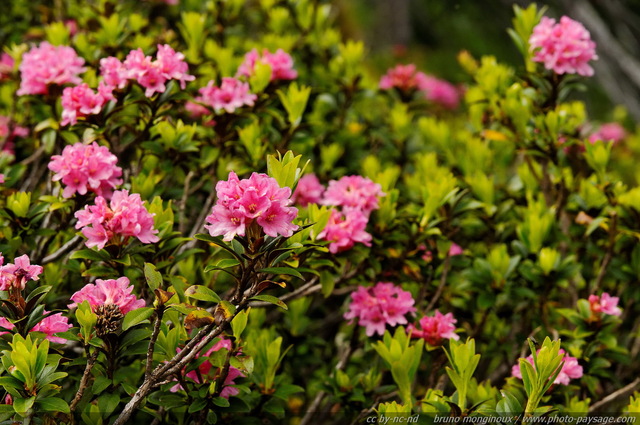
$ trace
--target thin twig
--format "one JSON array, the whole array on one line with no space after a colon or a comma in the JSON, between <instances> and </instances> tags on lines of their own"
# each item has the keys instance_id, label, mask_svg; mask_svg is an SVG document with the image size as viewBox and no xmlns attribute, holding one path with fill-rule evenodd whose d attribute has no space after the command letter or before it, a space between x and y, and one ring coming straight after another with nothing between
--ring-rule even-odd
<instances>
[{"instance_id":1,"label":"thin twig","mask_svg":"<svg viewBox=\"0 0 640 425\"><path fill-rule=\"evenodd\" d=\"M150 338L147 352L147 356L145 372L145 380L151 376L152 371L153 359L153 355L157 338L159 334L161 324L164 311L164 306L158 306L156 310L156 317L154 323L154 327Z\"/></svg>"},{"instance_id":2,"label":"thin twig","mask_svg":"<svg viewBox=\"0 0 640 425\"><path fill-rule=\"evenodd\" d=\"M99 349L95 349L93 353L88 357L87 362L79 387L75 396L70 406L70 411L74 412L83 395L85 391L88 386L91 375L92 369L97 359L99 353Z\"/></svg>"},{"instance_id":3,"label":"thin twig","mask_svg":"<svg viewBox=\"0 0 640 425\"><path fill-rule=\"evenodd\" d=\"M604 257L597 277L593 287L590 293L595 293L599 288L603 280L610 262L613 256L615 247L615 240L617 233L617 214L613 211L611 224L609 230L609 243L607 247L607 251Z\"/></svg>"},{"instance_id":4,"label":"thin twig","mask_svg":"<svg viewBox=\"0 0 640 425\"><path fill-rule=\"evenodd\" d=\"M450 268L450 262L451 257L447 256L444 261L443 270L440 281L439 285L433 297L426 310L427 312L432 310L434 306L435 306L441 295L447 280L448 275Z\"/></svg>"},{"instance_id":5,"label":"thin twig","mask_svg":"<svg viewBox=\"0 0 640 425\"><path fill-rule=\"evenodd\" d=\"M615 391L594 404L589 408L589 412L593 412L597 411L602 407L616 400L617 398L627 394L635 390L640 383L640 378L636 378L633 382Z\"/></svg>"},{"instance_id":6,"label":"thin twig","mask_svg":"<svg viewBox=\"0 0 640 425\"><path fill-rule=\"evenodd\" d=\"M81 236L77 235L62 246L55 252L42 259L39 264L44 265L55 261L59 259L71 251L77 246L80 245L83 240Z\"/></svg>"}]
</instances>

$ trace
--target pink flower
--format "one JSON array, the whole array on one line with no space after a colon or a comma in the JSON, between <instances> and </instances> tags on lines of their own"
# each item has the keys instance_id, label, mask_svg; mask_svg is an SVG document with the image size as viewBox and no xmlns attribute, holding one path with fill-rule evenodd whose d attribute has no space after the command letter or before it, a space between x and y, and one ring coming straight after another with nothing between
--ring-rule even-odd
<instances>
[{"instance_id":1,"label":"pink flower","mask_svg":"<svg viewBox=\"0 0 640 425\"><path fill-rule=\"evenodd\" d=\"M4 259L0 254L0 291L7 291L11 288L18 288L23 291L27 282L31 280L35 281L39 280L39 276L43 271L43 267L38 265L31 265L29 256L25 254L19 257L15 258L14 263L9 263L3 266Z\"/></svg>"},{"instance_id":2,"label":"pink flower","mask_svg":"<svg viewBox=\"0 0 640 425\"><path fill-rule=\"evenodd\" d=\"M53 84L61 85L69 83L77 85L82 82L78 75L86 70L83 66L85 61L80 57L78 57L74 49L67 46L53 46L46 42L42 42L38 47L34 47L28 52L24 54L20 67L21 77L20 89L16 92L20 96L25 95L48 94L48 85Z\"/></svg>"},{"instance_id":3,"label":"pink flower","mask_svg":"<svg viewBox=\"0 0 640 425\"><path fill-rule=\"evenodd\" d=\"M0 56L0 82L4 79L9 77L13 71L14 66L15 62L11 56L6 53L2 53Z\"/></svg>"},{"instance_id":4,"label":"pink flower","mask_svg":"<svg viewBox=\"0 0 640 425\"><path fill-rule=\"evenodd\" d=\"M608 315L619 316L621 315L622 311L618 306L619 301L619 297L611 297L608 293L604 292L601 296L594 295L590 295L588 299L592 313L599 316L601 312Z\"/></svg>"},{"instance_id":5,"label":"pink flower","mask_svg":"<svg viewBox=\"0 0 640 425\"><path fill-rule=\"evenodd\" d=\"M392 283L384 282L379 282L373 287L368 287L359 286L358 289L351 294L352 301L349 306L349 311L344 314L344 318L351 321L357 318L359 326L365 326L367 336L371 336L375 333L383 335L387 324L391 326L403 325L407 323L406 314L415 312L416 308L414 306L415 302L410 293L401 289Z\"/></svg>"},{"instance_id":6,"label":"pink flower","mask_svg":"<svg viewBox=\"0 0 640 425\"><path fill-rule=\"evenodd\" d=\"M325 193L322 202L323 205L339 206L350 209L356 209L360 211L367 217L374 210L379 209L378 197L386 195L381 191L381 186L367 178L356 175L342 177L339 181L331 180Z\"/></svg>"},{"instance_id":7,"label":"pink flower","mask_svg":"<svg viewBox=\"0 0 640 425\"><path fill-rule=\"evenodd\" d=\"M455 332L455 324L457 322L452 313L442 314L437 309L434 316L425 316L420 319L419 324L422 329L419 330L412 324L407 327L407 332L410 332L412 337L417 338L422 338L429 344L433 346L441 345L443 339L450 339L459 340L459 336Z\"/></svg>"},{"instance_id":8,"label":"pink flower","mask_svg":"<svg viewBox=\"0 0 640 425\"><path fill-rule=\"evenodd\" d=\"M270 81L283 80L292 80L297 78L297 71L293 69L293 60L290 55L285 52L281 49L278 49L275 53L271 53L266 49L264 49L261 56L255 48L245 55L245 60L240 66L237 73L238 76L244 76L248 77L253 75L256 63L259 62L270 65L272 71Z\"/></svg>"},{"instance_id":9,"label":"pink flower","mask_svg":"<svg viewBox=\"0 0 640 425\"><path fill-rule=\"evenodd\" d=\"M616 123L605 123L595 132L588 138L589 142L594 143L599 140L613 143L617 143L623 140L626 136L626 131L620 124Z\"/></svg>"},{"instance_id":10,"label":"pink flower","mask_svg":"<svg viewBox=\"0 0 640 425\"><path fill-rule=\"evenodd\" d=\"M213 81L209 81L208 85L200 89L201 97L196 99L216 110L218 113L223 110L229 113L233 113L237 109L243 106L253 106L257 96L249 92L250 88L248 83L244 83L234 78L224 77L220 87L215 86Z\"/></svg>"},{"instance_id":11,"label":"pink flower","mask_svg":"<svg viewBox=\"0 0 640 425\"><path fill-rule=\"evenodd\" d=\"M218 200L211 213L206 219L207 225L204 225L212 236L223 236L223 240L230 241L237 235L244 236L247 227L255 223L260 226L266 235L274 237L281 235L289 238L298 227L291 222L297 217L297 208L289 206L291 202L290 196L291 192L290 188L281 188L276 180L264 174L253 173L249 179L239 180L235 172L230 172L228 180L217 182L216 189Z\"/></svg>"},{"instance_id":12,"label":"pink flower","mask_svg":"<svg viewBox=\"0 0 640 425\"><path fill-rule=\"evenodd\" d=\"M77 119L82 117L99 114L111 94L96 93L85 83L74 87L68 87L63 90L61 103L63 108L61 124L63 126L70 124L73 125L77 123Z\"/></svg>"},{"instance_id":13,"label":"pink flower","mask_svg":"<svg viewBox=\"0 0 640 425\"><path fill-rule=\"evenodd\" d=\"M57 313L44 318L28 332L41 332L47 334L46 339L55 343L64 343L68 341L63 338L54 336L55 333L66 332L73 325L68 323L68 318L63 316L62 313ZM11 331L16 326L12 323L4 317L0 317L0 326ZM0 336L9 333L8 331L0 331ZM43 314L47 314L49 312L44 309Z\"/></svg>"},{"instance_id":14,"label":"pink flower","mask_svg":"<svg viewBox=\"0 0 640 425\"><path fill-rule=\"evenodd\" d=\"M88 284L71 296L73 303L68 305L69 308L74 308L84 301L88 301L93 311L99 306L112 304L118 306L122 314L126 315L130 311L140 308L145 307L145 301L137 298L132 292L134 288L127 277L121 277L116 280L112 279L104 280L100 279L96 279L96 284Z\"/></svg>"},{"instance_id":15,"label":"pink flower","mask_svg":"<svg viewBox=\"0 0 640 425\"><path fill-rule=\"evenodd\" d=\"M5 178L4 174L0 173L0 184L4 184L5 182Z\"/></svg>"},{"instance_id":16,"label":"pink flower","mask_svg":"<svg viewBox=\"0 0 640 425\"><path fill-rule=\"evenodd\" d=\"M144 206L139 194L129 194L127 190L115 191L109 205L103 196L96 197L94 205L88 205L82 210L76 211L75 216L78 220L75 227L82 230L83 235L88 238L85 246L90 247L97 246L100 250L109 242L118 236L129 237L135 237L143 243L156 243L159 239L156 235L159 231L154 228L153 215L148 212Z\"/></svg>"},{"instance_id":17,"label":"pink flower","mask_svg":"<svg viewBox=\"0 0 640 425\"><path fill-rule=\"evenodd\" d=\"M182 89L186 88L186 82L195 80L194 76L187 74L188 70L188 65L184 60L184 55L175 51L168 45L158 45L157 59L154 61L152 57L144 55L142 49L130 51L123 63L126 72L121 69L115 61L105 65L106 72L111 72L112 78L106 83L111 84L109 81L117 81L122 84L121 80L124 75L129 79L135 79L140 85L146 89L145 96L150 97L157 93L163 93L166 89L166 82L173 79L179 81Z\"/></svg>"},{"instance_id":18,"label":"pink flower","mask_svg":"<svg viewBox=\"0 0 640 425\"><path fill-rule=\"evenodd\" d=\"M158 45L157 58L157 63L163 76L167 79L179 80L181 89L185 89L187 81L193 81L196 77L188 74L188 64L183 60L185 59L184 54L174 51L170 46L165 44L166 45Z\"/></svg>"},{"instance_id":19,"label":"pink flower","mask_svg":"<svg viewBox=\"0 0 640 425\"><path fill-rule=\"evenodd\" d=\"M554 381L554 384L570 385L569 384L570 379L577 379L583 376L583 368L578 364L578 360L576 358L566 355L566 352L561 348L558 353L564 355L562 368L559 374ZM512 376L522 379L522 376L519 362L512 367ZM533 355L529 355L526 359L530 364L534 365Z\"/></svg>"},{"instance_id":20,"label":"pink flower","mask_svg":"<svg viewBox=\"0 0 640 425\"><path fill-rule=\"evenodd\" d=\"M455 256L462 255L463 253L463 248L458 245L454 243L452 243L448 252L448 255L451 256Z\"/></svg>"},{"instance_id":21,"label":"pink flower","mask_svg":"<svg viewBox=\"0 0 640 425\"><path fill-rule=\"evenodd\" d=\"M76 20L72 19L68 19L63 22L69 31L69 34L72 38L78 31L78 25Z\"/></svg>"},{"instance_id":22,"label":"pink flower","mask_svg":"<svg viewBox=\"0 0 640 425\"><path fill-rule=\"evenodd\" d=\"M123 63L115 57L108 57L100 59L100 73L103 77L103 81L109 86L121 89L125 87L128 81L129 76L129 72Z\"/></svg>"},{"instance_id":23,"label":"pink flower","mask_svg":"<svg viewBox=\"0 0 640 425\"><path fill-rule=\"evenodd\" d=\"M416 72L416 66L413 64L408 64L406 65L397 65L396 67L389 69L385 75L381 77L379 84L379 88L385 90L389 90L393 88L397 88L404 92L409 92L415 89L419 88L418 83L420 79L426 77L422 72Z\"/></svg>"},{"instance_id":24,"label":"pink flower","mask_svg":"<svg viewBox=\"0 0 640 425\"><path fill-rule=\"evenodd\" d=\"M588 62L597 59L595 51L595 44L591 39L589 33L582 24L564 15L556 25L556 20L544 16L534 30L529 40L530 51L534 53L533 61L543 63L546 69L552 70L557 74L573 74L577 73L583 76L591 76L594 72Z\"/></svg>"},{"instance_id":25,"label":"pink flower","mask_svg":"<svg viewBox=\"0 0 640 425\"><path fill-rule=\"evenodd\" d=\"M74 325L68 323L68 318L63 316L62 313L57 313L46 317L42 320L31 329L30 332L42 332L46 334L49 341L56 343L65 343L67 340L63 338L54 336L54 334L61 332L65 332ZM47 313L46 309L43 314Z\"/></svg>"},{"instance_id":26,"label":"pink flower","mask_svg":"<svg viewBox=\"0 0 640 425\"><path fill-rule=\"evenodd\" d=\"M447 109L456 109L459 105L461 94L460 90L452 84L444 80L439 79L435 77L422 74L416 77L419 89L424 92L427 100L431 102L442 106Z\"/></svg>"},{"instance_id":27,"label":"pink flower","mask_svg":"<svg viewBox=\"0 0 640 425\"><path fill-rule=\"evenodd\" d=\"M220 372L220 368L214 368L208 359L198 366L197 370L192 370L183 375L199 384L205 382L210 382L216 379ZM239 395L239 389L231 386L235 384L235 379L246 376L240 370L230 365L227 377L225 378L224 387L220 393L220 396L227 399L231 396ZM221 349L232 350L232 344L230 340L223 338L204 353L204 357L209 357L212 353ZM180 384L176 384L169 391L176 392L184 389ZM200 353L198 353L196 358L200 357ZM178 347L177 352L182 351Z\"/></svg>"},{"instance_id":28,"label":"pink flower","mask_svg":"<svg viewBox=\"0 0 640 425\"><path fill-rule=\"evenodd\" d=\"M79 142L73 145L68 145L63 149L62 154L52 156L48 168L55 173L53 181L61 180L64 185L63 197L68 198L72 197L76 192L83 195L90 191L94 192L98 195L109 198L115 186L122 184L122 169L116 165L118 159L105 147L101 147L95 141L88 146Z\"/></svg>"},{"instance_id":29,"label":"pink flower","mask_svg":"<svg viewBox=\"0 0 640 425\"><path fill-rule=\"evenodd\" d=\"M194 98L195 102L189 101L185 102L185 109L188 113L191 118L196 119L200 118L203 116L211 114L211 111L206 107L200 104L203 102L202 97Z\"/></svg>"},{"instance_id":30,"label":"pink flower","mask_svg":"<svg viewBox=\"0 0 640 425\"><path fill-rule=\"evenodd\" d=\"M308 174L302 177L301 177L295 190L292 197L293 201L303 207L304 207L311 203L320 203L325 189L323 185L319 181L315 174Z\"/></svg>"},{"instance_id":31,"label":"pink flower","mask_svg":"<svg viewBox=\"0 0 640 425\"><path fill-rule=\"evenodd\" d=\"M365 231L368 222L368 218L363 212L356 209L346 209L343 214L333 209L328 222L323 230L319 233L318 238L322 240L332 241L329 245L329 251L334 254L347 250L353 247L355 243L361 243L367 246L371 246L372 235Z\"/></svg>"}]
</instances>

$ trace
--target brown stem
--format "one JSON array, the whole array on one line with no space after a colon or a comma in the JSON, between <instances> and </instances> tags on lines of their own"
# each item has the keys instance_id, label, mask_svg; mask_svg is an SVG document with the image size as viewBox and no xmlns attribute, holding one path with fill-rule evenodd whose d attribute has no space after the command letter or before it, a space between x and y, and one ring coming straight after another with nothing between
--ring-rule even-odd
<instances>
[{"instance_id":1,"label":"brown stem","mask_svg":"<svg viewBox=\"0 0 640 425\"><path fill-rule=\"evenodd\" d=\"M145 372L145 380L151 376L152 371L153 359L153 355L157 338L159 334L160 328L162 322L162 318L164 313L164 307L159 305L156 309L156 318L154 323L154 327L151 335L147 352L147 356Z\"/></svg>"},{"instance_id":2,"label":"brown stem","mask_svg":"<svg viewBox=\"0 0 640 425\"><path fill-rule=\"evenodd\" d=\"M609 242L606 253L604 257L597 277L593 287L590 293L595 293L600 286L603 280L610 262L612 259L614 253L615 243L615 238L617 234L617 214L613 211L611 224L609 230Z\"/></svg>"},{"instance_id":3,"label":"brown stem","mask_svg":"<svg viewBox=\"0 0 640 425\"><path fill-rule=\"evenodd\" d=\"M97 359L99 353L99 349L94 349L93 353L88 357L87 362L79 387L75 396L70 406L70 411L74 412L78 404L82 398L85 391L88 386L91 376L91 372L94 365ZM90 349L87 347L87 355Z\"/></svg>"},{"instance_id":4,"label":"brown stem","mask_svg":"<svg viewBox=\"0 0 640 425\"><path fill-rule=\"evenodd\" d=\"M634 381L610 394L599 401L595 403L589 408L589 413L597 411L602 407L605 406L614 401L619 397L620 397L635 390L638 385L640 385L640 378L636 378Z\"/></svg>"},{"instance_id":5,"label":"brown stem","mask_svg":"<svg viewBox=\"0 0 640 425\"><path fill-rule=\"evenodd\" d=\"M451 258L448 254L444 261L443 270L439 285L430 303L425 311L431 311L436 304L441 295L447 280L448 275L450 268L450 261Z\"/></svg>"}]
</instances>

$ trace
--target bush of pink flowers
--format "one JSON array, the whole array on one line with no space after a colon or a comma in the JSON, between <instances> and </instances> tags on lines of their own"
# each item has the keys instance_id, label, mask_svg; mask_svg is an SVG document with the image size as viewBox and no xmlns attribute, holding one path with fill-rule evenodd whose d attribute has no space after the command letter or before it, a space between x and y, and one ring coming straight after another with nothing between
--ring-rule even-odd
<instances>
[{"instance_id":1,"label":"bush of pink flowers","mask_svg":"<svg viewBox=\"0 0 640 425\"><path fill-rule=\"evenodd\" d=\"M474 422L561 422L569 416L586 425L596 414L613 418L638 411L640 262L639 136L633 110L604 106L602 93L574 95L603 51L590 37L603 31L566 16L554 21L536 4L515 8L511 38L522 55L502 62L499 51L476 57L465 51L447 56L410 44L387 48L345 38L340 23L348 22L349 2L304 0L288 1L107 0L98 2L31 0L2 2L0 69L0 423L49 424L322 424Z\"/></svg>"}]
</instances>

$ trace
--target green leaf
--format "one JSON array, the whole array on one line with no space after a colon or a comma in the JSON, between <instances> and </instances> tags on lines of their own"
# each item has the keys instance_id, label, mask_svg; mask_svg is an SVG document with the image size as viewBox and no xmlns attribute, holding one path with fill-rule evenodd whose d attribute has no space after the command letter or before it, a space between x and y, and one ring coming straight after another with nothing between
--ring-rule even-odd
<instances>
[{"instance_id":1,"label":"green leaf","mask_svg":"<svg viewBox=\"0 0 640 425\"><path fill-rule=\"evenodd\" d=\"M253 300L258 300L273 304L278 306L284 309L284 310L288 310L287 306L284 302L277 298L273 296L267 295L257 295L251 298Z\"/></svg>"},{"instance_id":2,"label":"green leaf","mask_svg":"<svg viewBox=\"0 0 640 425\"><path fill-rule=\"evenodd\" d=\"M148 319L153 315L154 311L153 307L145 307L137 309L131 311L125 315L122 325L122 329L126 330L130 328L143 322Z\"/></svg>"},{"instance_id":3,"label":"green leaf","mask_svg":"<svg viewBox=\"0 0 640 425\"><path fill-rule=\"evenodd\" d=\"M187 296L201 301L219 303L221 299L214 291L207 287L202 285L193 285L186 289L185 294Z\"/></svg>"},{"instance_id":4,"label":"green leaf","mask_svg":"<svg viewBox=\"0 0 640 425\"><path fill-rule=\"evenodd\" d=\"M303 276L296 270L292 268L286 267L268 267L270 268L266 268L258 270L258 272L264 273L275 274L281 274L294 276L303 279Z\"/></svg>"},{"instance_id":5,"label":"green leaf","mask_svg":"<svg viewBox=\"0 0 640 425\"><path fill-rule=\"evenodd\" d=\"M23 417L27 415L27 413L33 406L35 401L35 397L28 398L14 398L13 405L16 412Z\"/></svg>"},{"instance_id":6,"label":"green leaf","mask_svg":"<svg viewBox=\"0 0 640 425\"><path fill-rule=\"evenodd\" d=\"M153 290L157 289L162 286L163 281L161 273L158 272L155 265L148 263L144 263L144 272L145 278L149 287Z\"/></svg>"},{"instance_id":7,"label":"green leaf","mask_svg":"<svg viewBox=\"0 0 640 425\"><path fill-rule=\"evenodd\" d=\"M90 249L83 249L73 253L69 258L72 259L86 259L94 261L107 261L111 258L106 252L101 250L97 251Z\"/></svg>"},{"instance_id":8,"label":"green leaf","mask_svg":"<svg viewBox=\"0 0 640 425\"><path fill-rule=\"evenodd\" d=\"M60 398L54 397L49 397L45 398L36 400L36 406L41 410L51 412L55 412L70 413L70 408L66 401Z\"/></svg>"}]
</instances>

